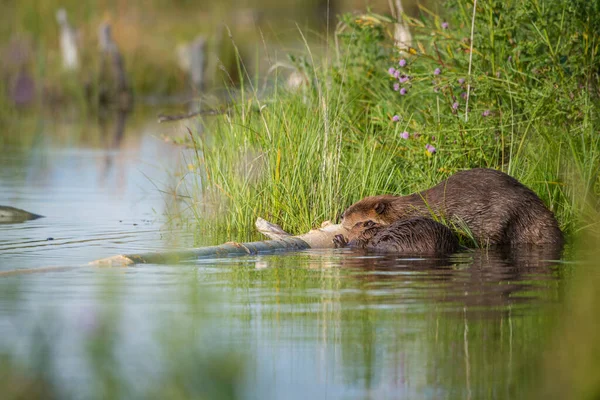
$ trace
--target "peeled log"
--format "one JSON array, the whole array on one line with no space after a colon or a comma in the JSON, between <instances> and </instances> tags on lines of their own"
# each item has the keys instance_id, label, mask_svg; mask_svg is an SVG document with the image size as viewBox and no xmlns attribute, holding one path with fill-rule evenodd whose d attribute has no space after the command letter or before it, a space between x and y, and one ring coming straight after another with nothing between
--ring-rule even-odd
<instances>
[{"instance_id":1,"label":"peeled log","mask_svg":"<svg viewBox=\"0 0 600 400\"><path fill-rule=\"evenodd\" d=\"M159 252L125 255L119 255L91 262L90 265L101 266L125 266L140 263L151 263L160 264L173 263L207 257L239 256L284 250L292 251L313 248L334 248L333 237L346 231L342 226L325 222L321 228L312 230L303 235L293 236L277 226L259 217L255 223L257 230L273 240L243 243L231 242L216 246L203 247L195 249L179 251Z\"/></svg>"}]
</instances>

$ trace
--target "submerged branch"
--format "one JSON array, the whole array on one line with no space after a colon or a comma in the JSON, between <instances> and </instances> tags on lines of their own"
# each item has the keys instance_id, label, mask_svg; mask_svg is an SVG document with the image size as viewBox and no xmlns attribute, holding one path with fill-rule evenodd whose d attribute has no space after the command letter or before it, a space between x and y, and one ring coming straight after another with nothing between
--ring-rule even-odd
<instances>
[{"instance_id":1,"label":"submerged branch","mask_svg":"<svg viewBox=\"0 0 600 400\"><path fill-rule=\"evenodd\" d=\"M97 266L123 266L140 263L151 263L162 264L193 260L200 258L210 257L241 256L282 250L287 251L294 251L312 248L334 248L333 239L335 235L342 233L344 229L341 225L337 225L326 222L322 224L321 228L312 230L302 235L294 236L286 232L279 226L258 217L255 224L259 232L272 239L271 240L255 242L241 243L230 242L225 244L180 251L157 252L127 255L119 255L95 261L89 264Z\"/></svg>"},{"instance_id":2,"label":"submerged branch","mask_svg":"<svg viewBox=\"0 0 600 400\"><path fill-rule=\"evenodd\" d=\"M87 266L106 267L121 267L136 264L148 263L159 264L169 264L195 260L199 258L241 256L279 251L294 251L321 248L334 248L333 238L337 235L347 232L341 225L332 224L328 221L324 222L320 228L312 230L305 234L294 236L285 231L278 225L269 222L259 217L255 223L258 231L272 240L243 243L230 242L215 246L202 247L188 250L119 255L90 262ZM53 266L49 267L0 271L0 277L45 272L56 272L75 269L80 266Z\"/></svg>"}]
</instances>

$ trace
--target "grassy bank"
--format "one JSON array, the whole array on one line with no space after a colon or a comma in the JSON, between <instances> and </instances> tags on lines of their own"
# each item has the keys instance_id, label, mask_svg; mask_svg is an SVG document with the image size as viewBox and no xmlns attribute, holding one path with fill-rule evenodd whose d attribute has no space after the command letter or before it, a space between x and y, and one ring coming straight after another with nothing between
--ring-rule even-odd
<instances>
[{"instance_id":1,"label":"grassy bank","mask_svg":"<svg viewBox=\"0 0 600 400\"><path fill-rule=\"evenodd\" d=\"M419 19L407 19L414 37L411 49L402 53L393 45L391 18L374 14L342 16L334 38L327 43L330 56L316 60L307 44L305 57L293 60L306 82L292 90L279 85L267 96L255 86L249 88L230 114L211 124L209 137L194 136L197 150L196 169L203 189L196 191L195 203L217 212L219 220L215 225L241 237L252 231L252 221L258 216L269 218L291 231L304 231L327 219L336 219L346 206L367 195L386 193L405 194L431 186L459 170L478 166L502 169L533 189L553 210L568 234L597 225L587 219L585 211L596 208L600 185L600 139L597 133L600 126L597 114L600 31L600 20L585 1L505 2L482 2L473 11L473 1L447 1L448 10L443 18L423 8ZM307 43L300 31L298 40ZM470 35L474 11L474 30ZM246 73L241 63L239 73Z\"/></svg>"}]
</instances>

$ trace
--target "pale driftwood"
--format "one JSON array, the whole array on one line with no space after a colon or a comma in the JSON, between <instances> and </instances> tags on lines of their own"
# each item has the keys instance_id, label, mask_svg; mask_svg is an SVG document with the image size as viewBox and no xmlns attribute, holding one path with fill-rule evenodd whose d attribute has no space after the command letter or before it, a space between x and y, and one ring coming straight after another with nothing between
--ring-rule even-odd
<instances>
[{"instance_id":1,"label":"pale driftwood","mask_svg":"<svg viewBox=\"0 0 600 400\"><path fill-rule=\"evenodd\" d=\"M62 8L56 11L56 17L57 21L60 26L60 39L59 41L63 63L63 67L65 70L74 71L78 70L79 66L79 61L77 39L77 31L68 23L67 13L65 9Z\"/></svg>"},{"instance_id":2,"label":"pale driftwood","mask_svg":"<svg viewBox=\"0 0 600 400\"><path fill-rule=\"evenodd\" d=\"M278 225L265 220L259 217L255 222L255 226L259 232L273 240L277 240L286 237L292 236L291 234L285 231Z\"/></svg>"},{"instance_id":3,"label":"pale driftwood","mask_svg":"<svg viewBox=\"0 0 600 400\"><path fill-rule=\"evenodd\" d=\"M209 257L241 256L281 250L301 250L311 248L306 242L297 237L290 237L277 240L272 240L256 242L240 243L231 242L215 246L203 247L189 250L160 252L125 255L120 255L95 261L89 264L97 266L122 266L147 263L160 264L175 263Z\"/></svg>"},{"instance_id":4,"label":"pale driftwood","mask_svg":"<svg viewBox=\"0 0 600 400\"><path fill-rule=\"evenodd\" d=\"M99 86L99 101L100 105L105 106L109 104L115 105L119 110L129 111L133 105L133 98L131 89L125 69L124 61L116 43L112 38L111 27L109 23L102 23L99 27L98 32L98 36L100 51Z\"/></svg>"},{"instance_id":5,"label":"pale driftwood","mask_svg":"<svg viewBox=\"0 0 600 400\"><path fill-rule=\"evenodd\" d=\"M189 48L190 54L190 79L195 88L200 94L205 90L205 80L206 58L205 54L206 40L203 36L197 36L193 42L191 43Z\"/></svg>"},{"instance_id":6,"label":"pale driftwood","mask_svg":"<svg viewBox=\"0 0 600 400\"><path fill-rule=\"evenodd\" d=\"M307 243L312 248L334 248L333 239L336 235L347 233L347 232L340 224L333 224L329 221L324 221L319 229L314 229L305 234L294 236L285 231L278 225L267 221L259 217L255 223L255 225L258 231L268 237L275 240L292 237L301 239Z\"/></svg>"},{"instance_id":7,"label":"pale driftwood","mask_svg":"<svg viewBox=\"0 0 600 400\"><path fill-rule=\"evenodd\" d=\"M90 262L88 265L99 267L124 267L129 265L145 263L162 264L194 260L207 257L213 257L240 256L278 251L288 251L323 248L334 248L333 239L336 235L347 233L341 225L324 222L320 228L312 230L305 234L294 236L285 231L278 225L269 222L259 217L255 224L258 231L273 239L265 241L244 243L237 243L231 242L216 246L212 246L180 251L173 251L123 255L119 255ZM75 269L78 266L50 267L0 271L0 277L45 272L55 272Z\"/></svg>"},{"instance_id":8,"label":"pale driftwood","mask_svg":"<svg viewBox=\"0 0 600 400\"><path fill-rule=\"evenodd\" d=\"M255 225L259 231L272 239L266 241L243 243L227 243L220 245L181 251L159 252L116 256L94 261L90 265L101 266L124 266L141 263L154 263L158 264L173 263L207 257L241 256L245 255L285 250L289 251L313 248L334 248L333 237L346 231L342 226L326 222L322 224L321 228L312 230L302 235L294 236L284 231L278 225L270 223L262 218L258 218Z\"/></svg>"},{"instance_id":9,"label":"pale driftwood","mask_svg":"<svg viewBox=\"0 0 600 400\"><path fill-rule=\"evenodd\" d=\"M394 36L395 43L397 47L401 50L405 50L412 46L412 36L409 28L407 23L403 17L404 12L401 0L394 0L394 5L391 5L392 10L392 14L396 16L397 22L395 23Z\"/></svg>"}]
</instances>

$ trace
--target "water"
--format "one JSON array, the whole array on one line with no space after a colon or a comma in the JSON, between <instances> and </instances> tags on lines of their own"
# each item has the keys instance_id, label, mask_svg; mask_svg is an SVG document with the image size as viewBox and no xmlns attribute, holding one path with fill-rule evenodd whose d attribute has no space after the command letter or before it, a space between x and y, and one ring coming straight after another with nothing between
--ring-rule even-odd
<instances>
[{"instance_id":1,"label":"water","mask_svg":"<svg viewBox=\"0 0 600 400\"><path fill-rule=\"evenodd\" d=\"M192 234L169 220L178 205L168 193L181 180L182 150L161 140L157 125L137 121L118 141L82 139L73 126L42 122L43 137L30 147L3 147L0 154L0 202L47 217L19 224L0 225L0 272L58 266L74 267L65 270L0 276L0 353L4 355L0 368L10 378L0 385L5 392L33 397L34 387L62 398L187 398L191 397L267 399L492 398L526 397L540 378L540 364L557 307L563 303L571 266L546 260L547 254L508 254L480 251L467 252L442 260L376 256L340 249L192 261L177 265L140 265L124 268L95 268L84 265L91 260L118 254L190 247L195 243Z\"/></svg>"}]
</instances>

